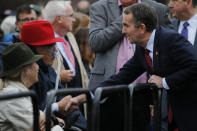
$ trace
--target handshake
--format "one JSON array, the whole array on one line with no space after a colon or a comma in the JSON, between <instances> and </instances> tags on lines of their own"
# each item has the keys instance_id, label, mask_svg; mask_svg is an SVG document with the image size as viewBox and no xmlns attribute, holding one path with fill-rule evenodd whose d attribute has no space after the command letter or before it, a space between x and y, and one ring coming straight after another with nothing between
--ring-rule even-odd
<instances>
[{"instance_id":1,"label":"handshake","mask_svg":"<svg viewBox=\"0 0 197 131\"><path fill-rule=\"evenodd\" d=\"M79 109L79 104L84 103L86 99L86 98L85 94L80 95L75 97L73 97L70 95L66 96L58 102L57 102L59 109L59 111L63 113L64 114L69 114L78 109Z\"/></svg>"}]
</instances>

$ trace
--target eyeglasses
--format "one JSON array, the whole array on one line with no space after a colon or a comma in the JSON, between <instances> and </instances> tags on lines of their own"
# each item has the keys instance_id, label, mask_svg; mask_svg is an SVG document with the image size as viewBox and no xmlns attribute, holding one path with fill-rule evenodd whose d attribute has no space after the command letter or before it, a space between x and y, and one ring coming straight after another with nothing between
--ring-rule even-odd
<instances>
[{"instance_id":1,"label":"eyeglasses","mask_svg":"<svg viewBox=\"0 0 197 131\"><path fill-rule=\"evenodd\" d=\"M170 0L170 2L174 3L178 1L179 0Z\"/></svg>"},{"instance_id":2,"label":"eyeglasses","mask_svg":"<svg viewBox=\"0 0 197 131\"><path fill-rule=\"evenodd\" d=\"M52 54L53 56L57 56L59 53L57 51L53 51L52 47L53 49L55 46L48 47L44 46L43 49L44 49L48 52Z\"/></svg>"},{"instance_id":3,"label":"eyeglasses","mask_svg":"<svg viewBox=\"0 0 197 131\"><path fill-rule=\"evenodd\" d=\"M74 18L74 14L69 14L71 15L61 15L59 16L71 17L69 18Z\"/></svg>"},{"instance_id":4,"label":"eyeglasses","mask_svg":"<svg viewBox=\"0 0 197 131\"><path fill-rule=\"evenodd\" d=\"M18 19L18 21L26 22L33 21L37 20L37 18L25 18L23 19Z\"/></svg>"},{"instance_id":5,"label":"eyeglasses","mask_svg":"<svg viewBox=\"0 0 197 131\"><path fill-rule=\"evenodd\" d=\"M69 17L74 18L74 14L71 14L66 17Z\"/></svg>"}]
</instances>

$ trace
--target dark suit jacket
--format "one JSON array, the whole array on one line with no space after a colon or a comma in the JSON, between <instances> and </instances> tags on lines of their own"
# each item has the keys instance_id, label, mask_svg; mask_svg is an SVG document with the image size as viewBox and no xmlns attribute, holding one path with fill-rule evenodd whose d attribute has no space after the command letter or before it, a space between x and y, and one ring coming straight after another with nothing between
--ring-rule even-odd
<instances>
[{"instance_id":1,"label":"dark suit jacket","mask_svg":"<svg viewBox=\"0 0 197 131\"><path fill-rule=\"evenodd\" d=\"M153 73L149 67L146 61L145 57L144 48L137 46L136 51L133 58L128 61L123 67L117 75L113 75L107 80L101 83L99 86L100 87L111 85L128 84L135 80L139 75L146 71L150 74L159 75L157 76L165 77L167 83L169 87L168 94L169 102L172 106L173 113L178 126L181 131L188 131L197 130L196 122L197 120L197 96L196 98L197 90L197 52L189 42L184 37L177 33L170 30L165 29L162 27L156 28L153 53L153 65L155 72Z\"/></svg>"},{"instance_id":2,"label":"dark suit jacket","mask_svg":"<svg viewBox=\"0 0 197 131\"><path fill-rule=\"evenodd\" d=\"M171 21L174 28L178 33L179 24L180 26L180 21L177 19L172 19ZM194 42L194 46L197 50L197 32L195 38Z\"/></svg>"}]
</instances>

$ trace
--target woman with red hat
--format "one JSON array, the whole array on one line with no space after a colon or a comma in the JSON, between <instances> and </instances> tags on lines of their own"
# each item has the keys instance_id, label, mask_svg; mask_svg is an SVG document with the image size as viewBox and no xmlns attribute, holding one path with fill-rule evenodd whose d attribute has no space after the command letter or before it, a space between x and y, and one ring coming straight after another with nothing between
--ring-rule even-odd
<instances>
[{"instance_id":1,"label":"woman with red hat","mask_svg":"<svg viewBox=\"0 0 197 131\"><path fill-rule=\"evenodd\" d=\"M27 44L33 51L37 54L43 55L43 58L37 62L39 66L39 73L38 75L39 81L33 85L30 89L35 90L38 95L39 99L39 106L42 111L44 111L46 106L46 102L47 92L52 89L55 89L56 77L57 76L53 68L51 67L55 58L55 57L58 53L55 46L56 42L60 42L64 41L63 39L59 38L55 38L54 33L52 26L49 22L45 21L32 21L34 22L29 22L23 25L20 33L20 40ZM60 102L54 103L52 105L52 110L55 111L64 110L69 108L70 110L77 109L76 102L74 105L76 106L69 106L72 105L74 101L70 101L72 97L71 96L67 97L60 96L56 98L58 99L56 100ZM71 116L66 116L61 117L68 123L66 123L66 127L71 126L69 122L72 118L73 116L71 113ZM59 89L64 88L60 81L57 88Z\"/></svg>"}]
</instances>

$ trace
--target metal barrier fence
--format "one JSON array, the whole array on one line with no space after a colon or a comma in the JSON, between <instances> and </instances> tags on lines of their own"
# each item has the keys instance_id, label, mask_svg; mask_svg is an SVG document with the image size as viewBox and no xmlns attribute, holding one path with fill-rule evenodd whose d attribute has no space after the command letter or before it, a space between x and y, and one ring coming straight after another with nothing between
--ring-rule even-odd
<instances>
[{"instance_id":1,"label":"metal barrier fence","mask_svg":"<svg viewBox=\"0 0 197 131\"><path fill-rule=\"evenodd\" d=\"M130 103L129 101L130 97L128 85L119 85L115 86L111 86L103 88L99 87L95 92L95 97L93 101L92 116L93 119L92 120L91 131L100 131L100 102L103 97L107 97L111 94L115 93L119 93L121 92L125 95L123 96L124 110L124 129L121 131L129 131L129 116L130 110L129 112ZM116 115L115 113L114 115Z\"/></svg>"},{"instance_id":2,"label":"metal barrier fence","mask_svg":"<svg viewBox=\"0 0 197 131\"><path fill-rule=\"evenodd\" d=\"M91 95L89 89L77 88L67 88L63 89L60 89L56 91L54 90L50 91L47 97L47 101L46 116L46 131L50 131L51 130L51 126L49 125L51 125L50 120L51 122L51 106L53 102L54 104L55 97L59 95L65 95L63 96L70 95L75 95L86 94L87 100L87 118L88 120L91 119L91 111L88 109L91 109ZM87 129L90 129L91 121L88 121L87 124Z\"/></svg>"},{"instance_id":3,"label":"metal barrier fence","mask_svg":"<svg viewBox=\"0 0 197 131\"><path fill-rule=\"evenodd\" d=\"M152 96L154 97L152 97L154 108L153 126L153 130L156 131L160 131L161 129L161 107L162 99L161 101L162 97L162 90L157 88L156 84L148 83L146 84L131 84L129 85L130 93L130 103L131 101L130 108L130 112L131 110L130 114L131 115L130 118L130 122L132 128L133 126L132 127L133 121L133 119L132 121L133 115L131 109L132 111L133 107L133 95L135 91L138 91L147 89L147 88L152 91Z\"/></svg>"},{"instance_id":4,"label":"metal barrier fence","mask_svg":"<svg viewBox=\"0 0 197 131\"><path fill-rule=\"evenodd\" d=\"M161 106L162 90L157 88L158 87L154 84L149 83L147 84L140 84L120 85L104 87L97 88L95 92L93 102L91 96L89 89L75 88L63 89L55 91L55 90L50 91L49 95L47 96L47 100L46 121L46 131L50 131L51 110L51 105L54 101L55 100L55 96L60 95L64 95L81 94L83 93L87 95L87 131L102 131L100 130L101 126L100 123L101 117L100 119L101 114L100 109L100 104L102 100L106 98L111 94L122 93L123 95L123 101L124 105L123 109L124 113L124 123L122 131L133 131L133 101L134 97L133 97L136 92L144 90L148 90L149 93L151 93L154 107L153 127L154 131L160 131L161 129Z\"/></svg>"}]
</instances>

